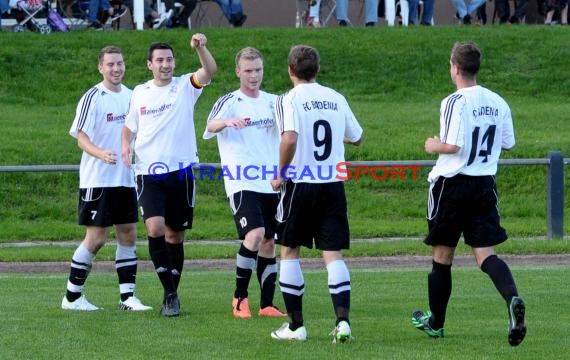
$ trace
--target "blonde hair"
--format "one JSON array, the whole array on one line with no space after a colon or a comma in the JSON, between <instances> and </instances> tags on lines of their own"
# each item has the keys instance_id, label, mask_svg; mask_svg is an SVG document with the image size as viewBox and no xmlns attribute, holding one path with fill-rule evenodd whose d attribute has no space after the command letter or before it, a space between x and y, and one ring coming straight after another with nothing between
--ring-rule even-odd
<instances>
[{"instance_id":1,"label":"blonde hair","mask_svg":"<svg viewBox=\"0 0 570 360\"><path fill-rule=\"evenodd\" d=\"M261 59L263 62L263 57L259 50L256 49L252 47L246 47L238 51L238 52L235 57L235 61L236 67L239 67L239 61L242 59L250 60Z\"/></svg>"}]
</instances>

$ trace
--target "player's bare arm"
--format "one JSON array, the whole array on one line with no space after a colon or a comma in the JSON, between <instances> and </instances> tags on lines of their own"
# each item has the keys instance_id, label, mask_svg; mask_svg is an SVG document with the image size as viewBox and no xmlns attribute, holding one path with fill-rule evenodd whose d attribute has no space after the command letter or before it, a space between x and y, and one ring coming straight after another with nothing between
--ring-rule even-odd
<instances>
[{"instance_id":1,"label":"player's bare arm","mask_svg":"<svg viewBox=\"0 0 570 360\"><path fill-rule=\"evenodd\" d=\"M280 143L279 154L279 171L277 175L277 179L271 180L272 188L277 191L281 186L284 180L282 176L282 169L291 164L296 151L296 149L298 134L293 131L286 131L282 134Z\"/></svg>"},{"instance_id":2,"label":"player's bare arm","mask_svg":"<svg viewBox=\"0 0 570 360\"><path fill-rule=\"evenodd\" d=\"M210 83L213 76L217 71L217 65L215 60L209 51L206 46L207 42L207 39L205 35L200 33L195 33L197 34L192 35L190 42L190 46L195 49L198 55L201 64L201 68L197 70L195 74L198 84L203 85Z\"/></svg>"},{"instance_id":3,"label":"player's bare arm","mask_svg":"<svg viewBox=\"0 0 570 360\"><path fill-rule=\"evenodd\" d=\"M121 144L122 148L122 159L125 165L130 168L132 165L132 160L133 150L131 145L134 137L134 133L127 127L123 127L122 132L122 140Z\"/></svg>"},{"instance_id":4,"label":"player's bare arm","mask_svg":"<svg viewBox=\"0 0 570 360\"><path fill-rule=\"evenodd\" d=\"M116 164L117 159L117 155L111 150L101 148L97 146L92 142L87 134L83 131L79 131L77 135L78 146L84 151L90 155L94 157L99 159L107 164L111 164L112 165Z\"/></svg>"},{"instance_id":5,"label":"player's bare arm","mask_svg":"<svg viewBox=\"0 0 570 360\"><path fill-rule=\"evenodd\" d=\"M220 119L213 119L207 122L207 131L213 133L217 133L221 131L227 127L236 128L240 129L246 127L246 120L250 120L247 117L243 118L234 117L236 118Z\"/></svg>"},{"instance_id":6,"label":"player's bare arm","mask_svg":"<svg viewBox=\"0 0 570 360\"><path fill-rule=\"evenodd\" d=\"M458 146L444 143L443 144L438 136L434 136L426 139L424 147L426 152L430 154L452 154L456 153L461 149Z\"/></svg>"}]
</instances>

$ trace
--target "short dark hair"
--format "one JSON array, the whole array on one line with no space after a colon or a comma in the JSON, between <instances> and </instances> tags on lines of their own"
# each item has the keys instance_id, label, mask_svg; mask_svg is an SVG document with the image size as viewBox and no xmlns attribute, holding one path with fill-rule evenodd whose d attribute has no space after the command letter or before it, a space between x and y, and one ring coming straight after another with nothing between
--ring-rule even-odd
<instances>
[{"instance_id":1,"label":"short dark hair","mask_svg":"<svg viewBox=\"0 0 570 360\"><path fill-rule=\"evenodd\" d=\"M99 64L102 64L103 60L105 54L113 54L113 53L122 55L122 51L119 47L111 45L112 46L107 46L102 48L99 53L98 58Z\"/></svg>"},{"instance_id":2,"label":"short dark hair","mask_svg":"<svg viewBox=\"0 0 570 360\"><path fill-rule=\"evenodd\" d=\"M318 74L320 67L320 56L316 48L306 45L296 45L291 48L288 58L288 65L293 74L300 79L308 81L314 79Z\"/></svg>"},{"instance_id":3,"label":"short dark hair","mask_svg":"<svg viewBox=\"0 0 570 360\"><path fill-rule=\"evenodd\" d=\"M467 77L474 78L478 72L480 67L481 59L481 51L477 45L473 42L456 42L452 48L450 60L452 64L456 65L460 71L462 76Z\"/></svg>"},{"instance_id":4,"label":"short dark hair","mask_svg":"<svg viewBox=\"0 0 570 360\"><path fill-rule=\"evenodd\" d=\"M172 47L168 43L160 42L155 42L150 45L148 52L148 60L152 62L153 52L156 50L171 50L174 57L174 51Z\"/></svg>"}]
</instances>

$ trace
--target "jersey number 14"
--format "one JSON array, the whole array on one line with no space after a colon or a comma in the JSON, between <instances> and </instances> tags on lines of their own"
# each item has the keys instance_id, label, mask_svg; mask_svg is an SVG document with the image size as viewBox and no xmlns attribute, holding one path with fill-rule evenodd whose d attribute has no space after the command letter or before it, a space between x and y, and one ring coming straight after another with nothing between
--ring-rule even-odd
<instances>
[{"instance_id":1,"label":"jersey number 14","mask_svg":"<svg viewBox=\"0 0 570 360\"><path fill-rule=\"evenodd\" d=\"M496 125L490 125L487 129L483 135L482 139L479 140L480 127L475 127L472 134L471 150L467 164L467 166L471 165L474 161L477 156L483 157L482 163L486 163L488 160L488 156L491 155L495 137Z\"/></svg>"}]
</instances>

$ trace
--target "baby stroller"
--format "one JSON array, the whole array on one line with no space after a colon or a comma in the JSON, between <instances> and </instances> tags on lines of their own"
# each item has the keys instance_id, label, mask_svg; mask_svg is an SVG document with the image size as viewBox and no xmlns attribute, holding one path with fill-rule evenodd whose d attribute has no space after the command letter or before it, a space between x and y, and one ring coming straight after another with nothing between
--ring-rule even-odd
<instances>
[{"instance_id":1,"label":"baby stroller","mask_svg":"<svg viewBox=\"0 0 570 360\"><path fill-rule=\"evenodd\" d=\"M18 24L13 26L13 32L24 32L26 27L30 30L38 32L43 34L47 34L51 32L51 27L47 24L41 24L35 17L40 11L44 10L45 5L43 0L16 0L16 9L22 13L17 17Z\"/></svg>"}]
</instances>

